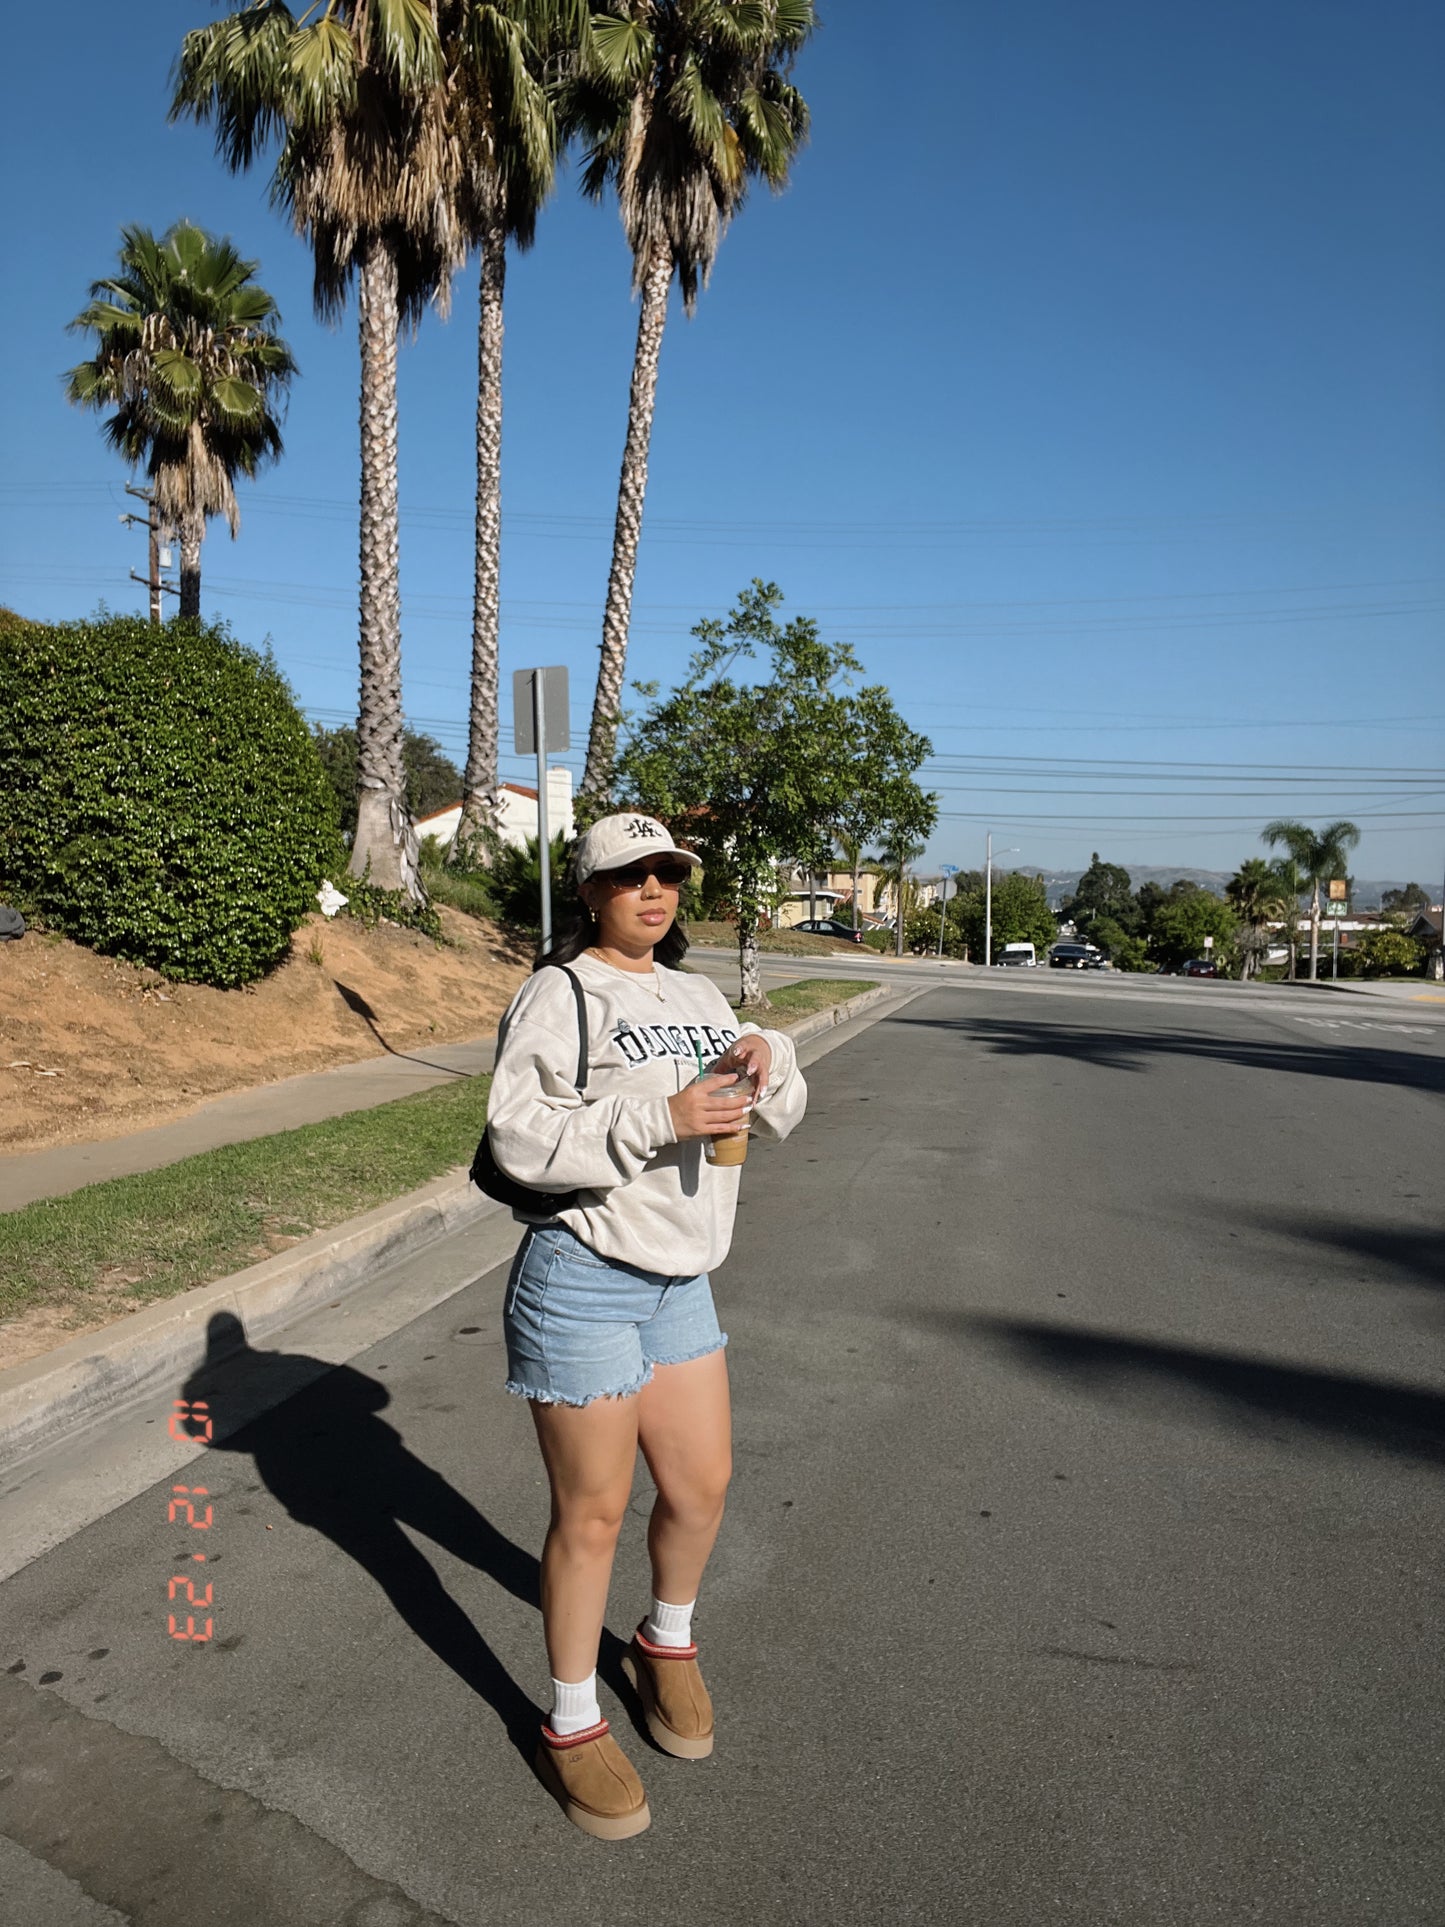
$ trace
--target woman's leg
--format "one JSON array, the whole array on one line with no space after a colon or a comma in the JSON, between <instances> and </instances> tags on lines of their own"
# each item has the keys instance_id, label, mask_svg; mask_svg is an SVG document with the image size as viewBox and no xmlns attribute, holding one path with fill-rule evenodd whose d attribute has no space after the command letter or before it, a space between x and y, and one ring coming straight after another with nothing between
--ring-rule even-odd
<instances>
[{"instance_id":1,"label":"woman's leg","mask_svg":"<svg viewBox=\"0 0 1445 1927\"><path fill-rule=\"evenodd\" d=\"M720 1349L685 1363L655 1366L652 1379L637 1396L637 1435L658 1493L647 1529L655 1598L681 1606L694 1601L720 1526L731 1472L731 1413L725 1352Z\"/></svg>"},{"instance_id":2,"label":"woman's leg","mask_svg":"<svg viewBox=\"0 0 1445 1927\"><path fill-rule=\"evenodd\" d=\"M602 1397L583 1407L531 1401L531 1409L551 1487L551 1520L542 1555L540 1586L545 1638L553 1677L561 1681L583 1681L595 1670L616 1543L631 1491L638 1438L639 1394L624 1398Z\"/></svg>"}]
</instances>

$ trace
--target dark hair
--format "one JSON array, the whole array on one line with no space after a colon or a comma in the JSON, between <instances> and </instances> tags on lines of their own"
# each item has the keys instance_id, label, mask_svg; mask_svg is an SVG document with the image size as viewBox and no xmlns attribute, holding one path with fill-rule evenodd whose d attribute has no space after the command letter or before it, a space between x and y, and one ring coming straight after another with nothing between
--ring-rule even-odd
<instances>
[{"instance_id":1,"label":"dark hair","mask_svg":"<svg viewBox=\"0 0 1445 1927\"><path fill-rule=\"evenodd\" d=\"M534 957L533 971L549 964L568 964L576 960L599 937L598 923L592 911L576 894L576 886L569 877L569 891L573 901L557 906L551 947L545 954L539 949ZM654 948L654 961L659 966L675 970L680 968L689 948L689 941L680 923L676 919Z\"/></svg>"}]
</instances>

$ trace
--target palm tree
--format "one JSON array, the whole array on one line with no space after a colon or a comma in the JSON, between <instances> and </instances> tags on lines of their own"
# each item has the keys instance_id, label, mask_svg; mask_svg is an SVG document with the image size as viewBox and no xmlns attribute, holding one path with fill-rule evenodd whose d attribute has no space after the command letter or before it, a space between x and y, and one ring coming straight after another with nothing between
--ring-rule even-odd
<instances>
[{"instance_id":1,"label":"palm tree","mask_svg":"<svg viewBox=\"0 0 1445 1927\"><path fill-rule=\"evenodd\" d=\"M176 68L171 116L214 122L220 156L236 172L249 166L274 139L279 145L271 193L313 250L315 306L324 318L339 314L355 281L361 344L361 421L358 818L349 867L383 886L421 896L415 833L406 807L402 758L396 364L399 327L416 325L429 301L443 308L464 244L456 223L462 158L448 124L446 75L436 20L440 0L328 0L323 13L294 17L282 0L252 0L241 10L186 35Z\"/></svg>"},{"instance_id":2,"label":"palm tree","mask_svg":"<svg viewBox=\"0 0 1445 1927\"><path fill-rule=\"evenodd\" d=\"M1260 835L1269 847L1284 847L1300 881L1312 891L1310 937L1310 981L1317 981L1321 908L1320 889L1323 881L1346 874L1348 860L1347 852L1359 842L1361 833L1355 824L1342 819L1317 832L1295 820L1281 819L1268 824Z\"/></svg>"},{"instance_id":3,"label":"palm tree","mask_svg":"<svg viewBox=\"0 0 1445 1927\"><path fill-rule=\"evenodd\" d=\"M724 230L757 176L779 191L808 128L808 108L787 77L793 57L815 25L814 0L607 0L592 13L586 58L563 88L563 125L589 142L582 179L583 192L598 200L611 182L633 258L633 285L641 300L594 708L581 793L602 796L609 786L624 674L660 352L674 274L689 317L711 269Z\"/></svg>"},{"instance_id":4,"label":"palm tree","mask_svg":"<svg viewBox=\"0 0 1445 1927\"><path fill-rule=\"evenodd\" d=\"M105 425L106 438L134 468L145 463L158 525L180 543L180 615L197 620L200 613L200 552L208 518L224 514L234 539L241 523L234 485L237 475L253 476L283 451L278 417L295 367L290 350L271 325L281 318L273 297L253 279L259 264L242 258L232 244L182 220L158 239L143 225L123 227L118 274L92 284L90 303L68 326L96 336L94 357L67 371L67 398L79 407L113 411Z\"/></svg>"},{"instance_id":5,"label":"palm tree","mask_svg":"<svg viewBox=\"0 0 1445 1927\"><path fill-rule=\"evenodd\" d=\"M926 846L923 840L903 831L895 831L884 843L878 855L883 873L895 886L896 937L895 953L899 958L904 954L904 938L906 917L911 907L912 891L907 873L908 867L923 851Z\"/></svg>"},{"instance_id":6,"label":"palm tree","mask_svg":"<svg viewBox=\"0 0 1445 1927\"><path fill-rule=\"evenodd\" d=\"M1262 946L1260 934L1268 923L1284 918L1292 907L1278 868L1261 858L1246 859L1225 887L1225 896L1249 931L1254 942L1244 950L1242 976L1247 979L1254 964L1256 954Z\"/></svg>"},{"instance_id":7,"label":"palm tree","mask_svg":"<svg viewBox=\"0 0 1445 1927\"><path fill-rule=\"evenodd\" d=\"M453 851L463 854L499 830L498 772L503 304L508 243L527 248L533 240L537 215L552 187L559 144L557 121L544 73L579 44L586 25L585 0L445 0L441 19L443 48L448 63L451 119L465 164L460 186L459 224L480 256L474 587L469 737L461 819Z\"/></svg>"}]
</instances>

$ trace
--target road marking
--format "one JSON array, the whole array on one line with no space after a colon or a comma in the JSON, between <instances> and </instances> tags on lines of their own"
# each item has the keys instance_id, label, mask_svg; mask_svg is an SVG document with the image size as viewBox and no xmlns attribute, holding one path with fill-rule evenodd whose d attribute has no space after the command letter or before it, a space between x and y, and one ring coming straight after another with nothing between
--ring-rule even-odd
<instances>
[{"instance_id":1,"label":"road marking","mask_svg":"<svg viewBox=\"0 0 1445 1927\"><path fill-rule=\"evenodd\" d=\"M1367 1020L1330 1019L1307 1017L1295 1017L1295 1022L1312 1027L1332 1029L1346 1028L1356 1030L1390 1032L1409 1036L1430 1037L1435 1033L1432 1027L1374 1022Z\"/></svg>"}]
</instances>

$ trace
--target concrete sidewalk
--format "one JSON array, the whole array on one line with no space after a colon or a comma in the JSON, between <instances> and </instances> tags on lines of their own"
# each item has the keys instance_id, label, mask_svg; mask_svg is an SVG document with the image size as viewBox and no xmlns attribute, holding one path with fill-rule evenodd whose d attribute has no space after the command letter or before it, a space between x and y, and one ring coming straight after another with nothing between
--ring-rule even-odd
<instances>
[{"instance_id":1,"label":"concrete sidewalk","mask_svg":"<svg viewBox=\"0 0 1445 1927\"><path fill-rule=\"evenodd\" d=\"M492 1070L496 1035L464 1042L430 1045L219 1095L182 1116L155 1126L107 1139L0 1157L0 1212L16 1210L39 1199L65 1195L92 1184L156 1169L225 1145L249 1141L381 1105L456 1079ZM837 1018L824 1012L785 1028L796 1038L829 1029ZM709 975L720 976L716 961L706 953L698 960ZM787 974L794 979L819 973L798 967Z\"/></svg>"},{"instance_id":2,"label":"concrete sidewalk","mask_svg":"<svg viewBox=\"0 0 1445 1927\"><path fill-rule=\"evenodd\" d=\"M181 1117L153 1127L106 1140L74 1144L0 1159L0 1211L11 1211L42 1198L64 1195L95 1183L158 1168L218 1147L279 1133L347 1113L372 1108L401 1097L492 1068L496 1037L489 1036L467 1043L418 1047L417 1053L398 1053L220 1095Z\"/></svg>"}]
</instances>

